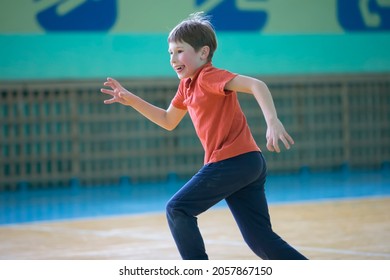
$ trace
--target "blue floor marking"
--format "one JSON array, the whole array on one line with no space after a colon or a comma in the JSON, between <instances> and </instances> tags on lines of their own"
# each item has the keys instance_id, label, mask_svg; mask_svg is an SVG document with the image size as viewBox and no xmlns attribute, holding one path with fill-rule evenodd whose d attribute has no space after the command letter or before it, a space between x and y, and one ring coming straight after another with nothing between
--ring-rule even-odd
<instances>
[{"instance_id":1,"label":"blue floor marking","mask_svg":"<svg viewBox=\"0 0 390 280\"><path fill-rule=\"evenodd\" d=\"M29 190L9 192L0 192L0 225L45 221L50 221L96 217L133 214L164 211L166 202L185 182L171 181L171 182L155 184L105 186L69 188L53 188L45 190ZM390 197L390 172L386 170L376 170L374 171L361 171L310 173L268 176L266 187L266 191L269 204L289 203L309 201L343 199L366 197ZM215 207L226 206L222 201Z\"/></svg>"}]
</instances>

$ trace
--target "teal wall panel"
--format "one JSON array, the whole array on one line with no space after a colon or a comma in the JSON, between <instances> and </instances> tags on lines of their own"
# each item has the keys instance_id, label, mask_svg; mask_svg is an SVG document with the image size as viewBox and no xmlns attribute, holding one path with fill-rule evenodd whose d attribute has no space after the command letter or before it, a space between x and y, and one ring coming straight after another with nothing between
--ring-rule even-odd
<instances>
[{"instance_id":1,"label":"teal wall panel","mask_svg":"<svg viewBox=\"0 0 390 280\"><path fill-rule=\"evenodd\" d=\"M57 79L73 79L104 78L108 76L130 78L176 77L170 66L167 49L166 34L155 34L151 35L141 34L118 34L114 35L102 34L66 34L30 35L12 35L0 36L0 80ZM224 33L219 34L219 46L214 57L214 65L228 69L234 72L250 75L285 75L335 73L361 73L390 72L390 36L386 33L364 34L366 33L315 35L258 35L250 33Z\"/></svg>"}]
</instances>

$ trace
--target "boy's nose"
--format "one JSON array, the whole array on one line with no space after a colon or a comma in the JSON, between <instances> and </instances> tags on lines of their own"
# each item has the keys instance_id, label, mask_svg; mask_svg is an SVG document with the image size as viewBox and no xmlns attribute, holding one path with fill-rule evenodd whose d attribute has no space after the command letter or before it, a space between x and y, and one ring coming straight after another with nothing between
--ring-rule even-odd
<instances>
[{"instance_id":1,"label":"boy's nose","mask_svg":"<svg viewBox=\"0 0 390 280\"><path fill-rule=\"evenodd\" d=\"M174 63L177 62L177 55L176 54L172 54L170 57L170 61L172 65Z\"/></svg>"}]
</instances>

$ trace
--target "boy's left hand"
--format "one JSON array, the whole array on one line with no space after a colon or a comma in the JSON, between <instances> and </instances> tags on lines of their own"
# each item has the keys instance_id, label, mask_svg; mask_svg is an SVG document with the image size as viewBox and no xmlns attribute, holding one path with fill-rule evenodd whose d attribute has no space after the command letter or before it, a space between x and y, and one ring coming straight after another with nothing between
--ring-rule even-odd
<instances>
[{"instance_id":1,"label":"boy's left hand","mask_svg":"<svg viewBox=\"0 0 390 280\"><path fill-rule=\"evenodd\" d=\"M280 151L279 144L279 140L281 140L286 148L286 149L290 149L291 145L293 145L294 141L291 136L287 133L283 125L280 121L279 119L278 119L268 124L266 135L267 143L267 149L272 152L276 152L279 153Z\"/></svg>"}]
</instances>

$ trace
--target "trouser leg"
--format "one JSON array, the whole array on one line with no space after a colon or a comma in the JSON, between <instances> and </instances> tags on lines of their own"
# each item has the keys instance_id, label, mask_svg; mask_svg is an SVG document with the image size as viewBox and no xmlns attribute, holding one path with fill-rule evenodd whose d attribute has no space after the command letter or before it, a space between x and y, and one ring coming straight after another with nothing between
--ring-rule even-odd
<instances>
[{"instance_id":1,"label":"trouser leg","mask_svg":"<svg viewBox=\"0 0 390 280\"><path fill-rule=\"evenodd\" d=\"M307 259L302 254L297 251L273 231L271 224L267 201L264 188L266 177L265 161L262 158L263 164L262 172L258 179L250 184L234 193L225 199L233 215L246 242L253 252L263 259Z\"/></svg>"},{"instance_id":2,"label":"trouser leg","mask_svg":"<svg viewBox=\"0 0 390 280\"><path fill-rule=\"evenodd\" d=\"M166 211L168 223L173 237L180 253L183 259L208 259L202 237L197 224L197 216L211 207L220 201L256 179L259 173L257 165L257 158L259 153L254 152L242 155L219 162L206 165L186 184L173 196L167 204Z\"/></svg>"},{"instance_id":3,"label":"trouser leg","mask_svg":"<svg viewBox=\"0 0 390 280\"><path fill-rule=\"evenodd\" d=\"M225 198L234 216L242 234L249 247L260 257L264 259L304 259L306 258L289 245L272 230L264 188L266 172L265 162L261 154L253 152L205 166L171 198L166 207L168 224L179 251L183 259L208 259L203 240L197 222L197 216Z\"/></svg>"},{"instance_id":4,"label":"trouser leg","mask_svg":"<svg viewBox=\"0 0 390 280\"><path fill-rule=\"evenodd\" d=\"M245 241L255 254L264 259L307 259L292 247L277 234L273 231L270 220L267 204L262 187L250 185L244 189L234 194L226 199L227 203L233 214Z\"/></svg>"}]
</instances>

